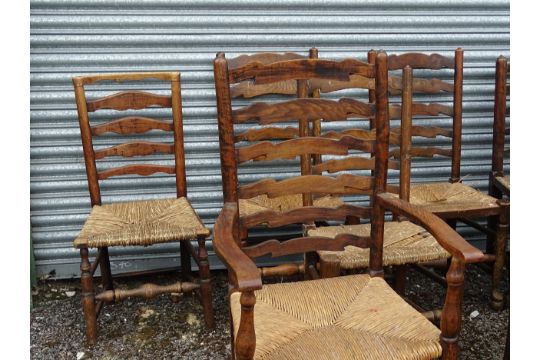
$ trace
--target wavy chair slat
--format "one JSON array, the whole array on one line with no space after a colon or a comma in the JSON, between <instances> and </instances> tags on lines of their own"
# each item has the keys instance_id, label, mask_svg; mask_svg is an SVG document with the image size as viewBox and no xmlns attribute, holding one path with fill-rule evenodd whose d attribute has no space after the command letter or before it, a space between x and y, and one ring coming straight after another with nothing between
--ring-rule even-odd
<instances>
[{"instance_id":1,"label":"wavy chair slat","mask_svg":"<svg viewBox=\"0 0 540 360\"><path fill-rule=\"evenodd\" d=\"M146 117L134 116L128 116L130 117L125 117L115 120L91 127L92 135L97 136L110 132L124 135L144 133L153 130L173 131L173 124L170 122L162 121Z\"/></svg>"},{"instance_id":2,"label":"wavy chair slat","mask_svg":"<svg viewBox=\"0 0 540 360\"><path fill-rule=\"evenodd\" d=\"M261 102L255 103L247 107L234 110L232 114L234 123L243 123L251 121L256 121L262 124L270 124L278 122L283 122L301 120L342 121L352 117L360 117L367 118L374 115L374 105L349 98L343 98L338 101L323 99L303 98L288 101L270 104Z\"/></svg>"},{"instance_id":3,"label":"wavy chair slat","mask_svg":"<svg viewBox=\"0 0 540 360\"><path fill-rule=\"evenodd\" d=\"M429 55L421 53L407 53L400 55L388 55L388 70L398 70L403 68L407 65L414 69L429 69L436 70L446 68L454 68L454 59L434 53Z\"/></svg>"},{"instance_id":4,"label":"wavy chair slat","mask_svg":"<svg viewBox=\"0 0 540 360\"><path fill-rule=\"evenodd\" d=\"M265 64L258 62L250 62L243 66L237 68L229 69L229 83L236 83L250 79L254 80L256 84L262 84L289 80L293 79L298 80L306 80L314 78L335 79L335 80L348 81L351 74L355 74L368 77L373 77L375 73L375 66L350 58L339 62L326 60L314 59L305 59L282 61Z\"/></svg>"},{"instance_id":5,"label":"wavy chair slat","mask_svg":"<svg viewBox=\"0 0 540 360\"><path fill-rule=\"evenodd\" d=\"M172 106L172 98L169 96L154 94L142 91L124 91L91 101L87 101L87 111L92 112L102 109L111 109L123 111L124 110L135 110L142 109L154 106L167 108Z\"/></svg>"},{"instance_id":6,"label":"wavy chair slat","mask_svg":"<svg viewBox=\"0 0 540 360\"><path fill-rule=\"evenodd\" d=\"M138 164L136 165L128 165L109 169L98 172L98 176L99 180L103 180L113 176L125 175L130 174L135 174L143 176L147 176L156 173L160 173L175 174L175 167L159 165L144 164Z\"/></svg>"},{"instance_id":7,"label":"wavy chair slat","mask_svg":"<svg viewBox=\"0 0 540 360\"><path fill-rule=\"evenodd\" d=\"M235 142L247 141L252 142L264 140L284 140L297 138L299 135L299 129L296 127L288 126L284 128L280 127L266 127L259 129L253 129L247 130L235 136Z\"/></svg>"},{"instance_id":8,"label":"wavy chair slat","mask_svg":"<svg viewBox=\"0 0 540 360\"><path fill-rule=\"evenodd\" d=\"M174 154L174 145L162 143L141 141L134 141L121 144L95 151L95 158L100 159L111 156L121 156L126 157L141 156L150 155L156 153L161 153Z\"/></svg>"},{"instance_id":9,"label":"wavy chair slat","mask_svg":"<svg viewBox=\"0 0 540 360\"><path fill-rule=\"evenodd\" d=\"M435 94L443 92L448 93L454 93L454 84L442 80L437 78L428 79L420 78L416 78L412 80L412 89L413 93ZM402 93L403 87L403 82L401 77L397 76L389 76L389 91L391 95L398 95Z\"/></svg>"},{"instance_id":10,"label":"wavy chair slat","mask_svg":"<svg viewBox=\"0 0 540 360\"><path fill-rule=\"evenodd\" d=\"M259 195L267 195L271 198L286 195L303 193L307 191L313 194L368 194L372 192L373 178L369 176L360 176L348 174L342 174L335 177L316 175L308 175L293 177L284 180L278 181L274 179L264 179L248 185L239 186L238 194L239 198L246 199L252 198Z\"/></svg>"}]
</instances>

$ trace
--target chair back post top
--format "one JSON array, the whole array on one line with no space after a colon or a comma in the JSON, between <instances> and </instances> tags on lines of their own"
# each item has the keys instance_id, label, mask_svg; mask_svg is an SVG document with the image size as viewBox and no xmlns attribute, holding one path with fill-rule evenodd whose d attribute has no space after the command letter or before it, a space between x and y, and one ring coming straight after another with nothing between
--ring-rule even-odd
<instances>
[{"instance_id":1,"label":"chair back post top","mask_svg":"<svg viewBox=\"0 0 540 360\"><path fill-rule=\"evenodd\" d=\"M184 147L180 72L136 72L130 73L101 74L75 77L72 80L74 88L86 170L91 201L91 205L101 205L101 193L99 181L118 175L135 174L146 176L159 172L176 175L176 189L177 197L185 197L187 194ZM121 82L137 82L149 79L171 82L170 96L160 95L143 91L120 91L104 97L88 101L85 86L104 81ZM109 132L124 135L144 133L151 130L173 131L173 145L157 142L133 141L98 150L94 149L93 138ZM164 121L136 115L123 117L97 125L91 126L89 113L104 109L111 109L119 111L155 108L172 108L172 122ZM175 166L170 166L147 164L136 164L117 167L101 171L97 171L96 160L111 156L121 156L126 157L150 155L156 153L174 154Z\"/></svg>"},{"instance_id":2,"label":"chair back post top","mask_svg":"<svg viewBox=\"0 0 540 360\"><path fill-rule=\"evenodd\" d=\"M507 94L507 76L509 71L508 60L503 56L499 56L496 61L495 86L494 118L493 127L493 138L492 161L492 172L497 176L503 176L504 156L504 147L506 127L505 123L507 107L506 108Z\"/></svg>"},{"instance_id":3,"label":"chair back post top","mask_svg":"<svg viewBox=\"0 0 540 360\"><path fill-rule=\"evenodd\" d=\"M214 61L214 69L218 118L224 201L238 203L240 198L246 200L265 195L270 200L278 197L308 193L326 195L358 194L369 195L385 191L388 163L389 123L387 54L383 52L377 53L374 65L351 59L336 61L316 58L317 49L310 49L310 58L299 58L287 54L285 59L277 55L262 54L239 57L228 61L223 53L218 53ZM295 223L308 223L319 220L344 220L346 216L371 217L370 208L347 204L334 208L313 206L303 198L303 205L310 208L298 208L280 213L270 210L255 215L239 217L240 226L247 228L264 223L271 227ZM339 155L338 161L333 158L321 164L309 161L302 168L301 175L278 180L268 178L240 186L238 182L238 164L253 161L268 161L279 159L309 158L314 155ZM253 246L243 247L243 251L252 258L269 254L276 256L319 250L339 250L349 244L356 244L366 239L352 239L353 236L340 238L337 242L327 238L296 238L281 243L276 240L270 240ZM233 110L231 89L239 85L252 87L262 85L281 84L295 84L297 98L288 101L256 102ZM342 133L330 132L320 135L320 130L308 127L319 121L347 121L348 117L374 119L376 130L375 134L365 130L349 129ZM374 102L366 103L350 98L342 98L337 101L318 98L318 92L329 92L349 87L351 79L374 91ZM298 121L298 136L271 138L280 142L261 141L260 136L254 140L244 134L274 134L275 125ZM373 170L373 177L341 173L334 177L331 173L358 169ZM352 150L376 155L372 159L349 155ZM248 126L255 126L235 137L235 124L243 130ZM334 242L330 249L325 243Z\"/></svg>"}]
</instances>

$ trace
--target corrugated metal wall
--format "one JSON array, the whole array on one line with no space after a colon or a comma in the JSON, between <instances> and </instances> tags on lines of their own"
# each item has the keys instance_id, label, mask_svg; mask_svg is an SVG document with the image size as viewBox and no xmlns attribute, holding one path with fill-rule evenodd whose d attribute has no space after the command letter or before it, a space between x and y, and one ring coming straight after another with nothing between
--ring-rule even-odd
<instances>
[{"instance_id":1,"label":"corrugated metal wall","mask_svg":"<svg viewBox=\"0 0 540 360\"><path fill-rule=\"evenodd\" d=\"M509 56L509 0L490 1L466 0L452 2L432 0L346 1L237 0L233 1L99 0L70 1L31 0L31 223L38 274L44 274L54 270L58 277L77 276L80 256L72 247L72 241L79 231L90 207L71 78L75 75L106 72L178 70L182 71L189 197L207 225L212 226L222 203L212 64L216 51L225 51L228 56L263 51L283 51L306 52L312 46L318 47L320 57L339 58L351 56L364 58L367 51L374 48L393 53L412 51L450 54L457 47L465 48L464 123L462 175L469 175L465 181L485 191L490 163L495 58L500 55ZM174 195L174 181L166 176L156 176L148 178L123 177L104 187L104 201L112 201ZM112 249L114 271L131 271L177 264L176 243L144 249ZM416 162L413 176L416 181L447 180L450 161L442 159ZM477 238L471 230L460 229L472 242ZM212 265L221 265L211 251ZM130 185L142 187L141 191L130 191ZM284 167L264 171L288 171Z\"/></svg>"}]
</instances>

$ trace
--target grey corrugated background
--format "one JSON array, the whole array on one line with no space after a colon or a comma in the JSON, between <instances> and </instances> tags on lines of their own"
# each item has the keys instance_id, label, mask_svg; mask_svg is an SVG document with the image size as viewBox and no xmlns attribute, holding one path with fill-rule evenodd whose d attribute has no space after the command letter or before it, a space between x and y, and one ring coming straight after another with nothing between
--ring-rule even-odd
<instances>
[{"instance_id":1,"label":"grey corrugated background","mask_svg":"<svg viewBox=\"0 0 540 360\"><path fill-rule=\"evenodd\" d=\"M495 58L500 55L509 56L509 1L424 1L420 0L400 1L323 1L247 1L167 1L163 0L95 1L61 1L31 0L31 223L38 274L44 274L54 270L58 277L77 276L80 258L71 245L89 211L89 201L71 79L75 75L107 72L180 70L182 74L189 191L189 198L207 225L211 227L222 202L213 80L212 61L217 51L225 51L229 56L262 51L285 51L306 52L312 45L319 48L320 57L337 58L352 56L364 58L367 51L374 48L393 53L412 51L450 54L457 47L465 48L464 124L462 175L469 175L465 181L485 191L490 167L494 71ZM104 201L112 201L174 195L174 182L164 175L141 179L134 177L118 178L104 188ZM145 249L112 249L114 271L128 271L175 265L177 245L169 244ZM450 162L442 158L417 163L413 175L416 181L447 180ZM472 241L476 241L475 232L459 229ZM212 266L221 266L211 251ZM134 192L128 185L137 185L144 190ZM284 167L264 170L286 172Z\"/></svg>"}]
</instances>

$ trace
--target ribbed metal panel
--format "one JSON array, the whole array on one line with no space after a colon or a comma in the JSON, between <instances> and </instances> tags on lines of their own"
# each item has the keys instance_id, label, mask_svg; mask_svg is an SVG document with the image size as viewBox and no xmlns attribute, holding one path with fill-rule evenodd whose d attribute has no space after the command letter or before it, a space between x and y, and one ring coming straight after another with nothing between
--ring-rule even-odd
<instances>
[{"instance_id":1,"label":"ribbed metal panel","mask_svg":"<svg viewBox=\"0 0 540 360\"><path fill-rule=\"evenodd\" d=\"M464 123L462 175L469 175L465 181L485 191L490 163L495 58L500 55L509 56L509 1L438 1L434 0L352 1L237 0L233 1L103 0L57 1L31 0L31 223L38 274L43 274L55 270L57 277L77 276L80 257L71 245L89 211L90 205L71 80L72 76L93 73L135 71L181 71L186 143L189 197L205 223L211 227L222 203L212 61L217 51L225 51L228 56L264 51L290 51L306 53L312 45L318 48L320 57L341 58L350 56L364 58L369 49L385 49L388 53L415 52L437 52L451 56L454 49L461 46L465 50ZM170 177L157 175L149 178L123 177L106 182L103 189L104 201L113 201L174 196L174 182ZM168 244L144 249L112 249L114 271L128 271L177 265L177 244ZM449 173L449 162L446 158L415 162L414 181L447 180ZM254 166L243 176L252 179L268 173L296 172L293 164L285 163L270 167ZM475 232L463 229L463 234L474 241ZM211 251L211 262L214 267L221 265Z\"/></svg>"}]
</instances>

